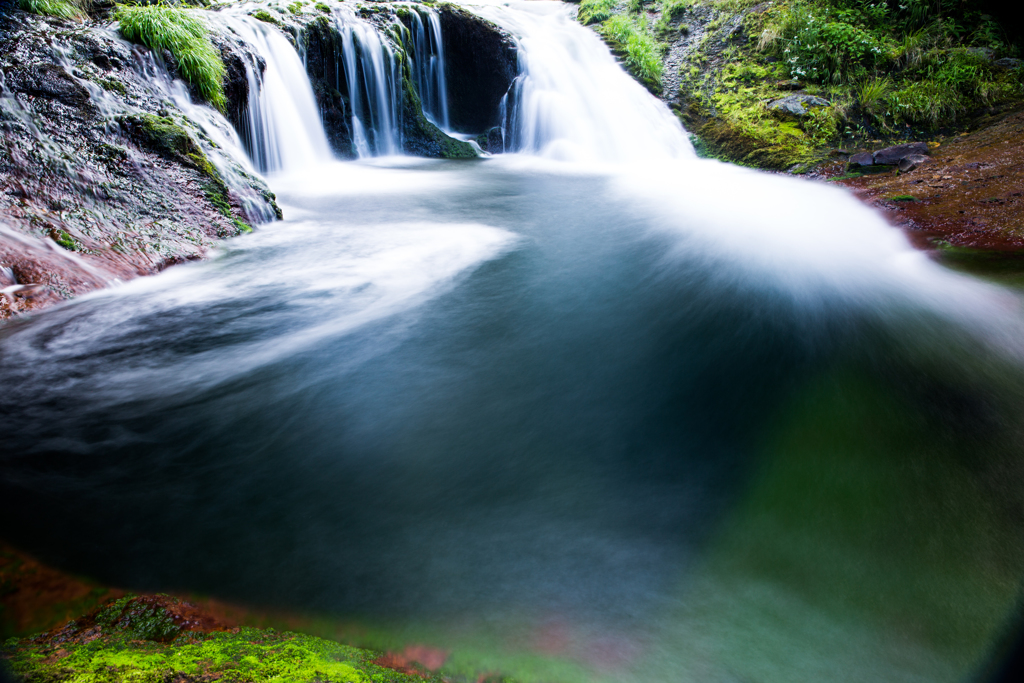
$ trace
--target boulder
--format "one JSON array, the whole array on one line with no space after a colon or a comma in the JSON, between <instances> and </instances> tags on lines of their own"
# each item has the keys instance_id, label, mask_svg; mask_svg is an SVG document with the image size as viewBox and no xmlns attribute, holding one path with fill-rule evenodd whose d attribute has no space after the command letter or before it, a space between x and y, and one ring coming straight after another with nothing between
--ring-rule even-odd
<instances>
[{"instance_id":1,"label":"boulder","mask_svg":"<svg viewBox=\"0 0 1024 683\"><path fill-rule=\"evenodd\" d=\"M992 61L994 57L994 50L986 47L972 47L967 49L967 53L988 61Z\"/></svg>"},{"instance_id":2,"label":"boulder","mask_svg":"<svg viewBox=\"0 0 1024 683\"><path fill-rule=\"evenodd\" d=\"M776 88L780 90L787 91L792 91L799 90L804 87L800 81L793 79L794 80L778 81L776 84Z\"/></svg>"},{"instance_id":3,"label":"boulder","mask_svg":"<svg viewBox=\"0 0 1024 683\"><path fill-rule=\"evenodd\" d=\"M873 155L873 163L876 165L886 165L895 166L899 164L901 160L911 155L922 155L927 156L929 152L928 144L921 142L914 142L895 146L876 151Z\"/></svg>"},{"instance_id":4,"label":"boulder","mask_svg":"<svg viewBox=\"0 0 1024 683\"><path fill-rule=\"evenodd\" d=\"M903 173L911 172L923 165L932 161L932 158L926 155L916 154L912 154L901 159L898 165L899 171Z\"/></svg>"},{"instance_id":5,"label":"boulder","mask_svg":"<svg viewBox=\"0 0 1024 683\"><path fill-rule=\"evenodd\" d=\"M774 113L782 118L801 119L809 115L814 109L831 106L829 102L822 98L805 94L793 94L769 103L768 108Z\"/></svg>"},{"instance_id":6,"label":"boulder","mask_svg":"<svg viewBox=\"0 0 1024 683\"><path fill-rule=\"evenodd\" d=\"M1024 60L1013 58L1002 58L994 62L995 66L1006 69L1018 69L1024 64Z\"/></svg>"},{"instance_id":7,"label":"boulder","mask_svg":"<svg viewBox=\"0 0 1024 683\"><path fill-rule=\"evenodd\" d=\"M848 160L848 168L870 167L874 164L872 152L862 152L852 155Z\"/></svg>"}]
</instances>

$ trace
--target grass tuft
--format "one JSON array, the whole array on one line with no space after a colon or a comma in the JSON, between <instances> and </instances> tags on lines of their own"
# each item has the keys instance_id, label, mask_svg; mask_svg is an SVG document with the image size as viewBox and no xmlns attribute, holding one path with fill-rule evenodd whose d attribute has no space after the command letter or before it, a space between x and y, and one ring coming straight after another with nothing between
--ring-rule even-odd
<instances>
[{"instance_id":1,"label":"grass tuft","mask_svg":"<svg viewBox=\"0 0 1024 683\"><path fill-rule=\"evenodd\" d=\"M155 50L168 50L175 58L184 77L208 103L220 110L224 110L226 103L223 87L225 68L218 50L212 44L209 37L209 29L197 12L173 7L155 5L151 6L119 6L115 15L121 35L130 41L140 43Z\"/></svg>"},{"instance_id":2,"label":"grass tuft","mask_svg":"<svg viewBox=\"0 0 1024 683\"><path fill-rule=\"evenodd\" d=\"M58 17L78 21L85 21L87 17L85 0L19 0L19 7L24 11L37 14Z\"/></svg>"},{"instance_id":3,"label":"grass tuft","mask_svg":"<svg viewBox=\"0 0 1024 683\"><path fill-rule=\"evenodd\" d=\"M646 25L625 15L615 15L603 23L598 30L605 39L613 43L623 52L627 68L649 88L656 91L661 91L663 68L661 57L663 48L657 41Z\"/></svg>"},{"instance_id":4,"label":"grass tuft","mask_svg":"<svg viewBox=\"0 0 1024 683\"><path fill-rule=\"evenodd\" d=\"M602 22L612 16L615 5L615 0L582 0L577 16L580 23L586 25Z\"/></svg>"}]
</instances>

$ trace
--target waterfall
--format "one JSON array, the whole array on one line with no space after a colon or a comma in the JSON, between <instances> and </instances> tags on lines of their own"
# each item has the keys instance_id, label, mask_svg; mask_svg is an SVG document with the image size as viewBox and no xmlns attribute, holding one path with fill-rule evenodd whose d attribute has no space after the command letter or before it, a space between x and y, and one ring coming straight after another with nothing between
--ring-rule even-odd
<instances>
[{"instance_id":1,"label":"waterfall","mask_svg":"<svg viewBox=\"0 0 1024 683\"><path fill-rule=\"evenodd\" d=\"M681 125L665 104L653 97L623 70L597 35L572 19L571 8L562 3L507 1L482 2L476 1L465 6L512 33L519 43L520 73L507 94L502 107L502 124L506 150L540 155L551 158L578 161L631 162L693 157L692 148Z\"/></svg>"},{"instance_id":2,"label":"waterfall","mask_svg":"<svg viewBox=\"0 0 1024 683\"><path fill-rule=\"evenodd\" d=\"M443 130L450 130L445 72L446 68L439 15L434 9L415 7L409 13L411 24L411 49L407 49L412 76L421 100L423 112L429 120Z\"/></svg>"},{"instance_id":3,"label":"waterfall","mask_svg":"<svg viewBox=\"0 0 1024 683\"><path fill-rule=\"evenodd\" d=\"M279 32L264 23L243 15L223 13L215 16L225 29L235 34L254 48L265 59L266 67L261 76L248 62L245 68L250 93L247 108L243 113L242 135L246 150L256 168L265 173L295 170L331 159L329 146L320 120L314 95L301 60L295 50Z\"/></svg>"},{"instance_id":4,"label":"waterfall","mask_svg":"<svg viewBox=\"0 0 1024 683\"><path fill-rule=\"evenodd\" d=\"M338 91L347 96L355 151L359 157L390 155L400 154L402 149L400 119L402 90L401 85L401 63L394 50L373 25L361 19L350 9L334 7L331 18L342 42L340 60L342 68L338 69L339 80L335 85ZM339 82L343 73L345 83Z\"/></svg>"}]
</instances>

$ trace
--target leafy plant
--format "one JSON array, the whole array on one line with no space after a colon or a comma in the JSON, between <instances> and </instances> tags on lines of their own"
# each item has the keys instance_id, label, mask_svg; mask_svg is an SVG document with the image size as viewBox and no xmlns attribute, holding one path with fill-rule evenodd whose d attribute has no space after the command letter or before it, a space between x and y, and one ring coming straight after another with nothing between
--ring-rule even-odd
<instances>
[{"instance_id":1,"label":"leafy plant","mask_svg":"<svg viewBox=\"0 0 1024 683\"><path fill-rule=\"evenodd\" d=\"M886 111L887 105L887 99L892 90L892 81L887 78L874 77L870 79L866 79L856 86L855 95L858 103L863 111L873 116L878 117Z\"/></svg>"},{"instance_id":2,"label":"leafy plant","mask_svg":"<svg viewBox=\"0 0 1024 683\"><path fill-rule=\"evenodd\" d=\"M207 25L197 12L168 6L153 5L149 6L119 6L115 15L119 25L119 33L128 40L143 44L157 51L168 50L175 57L182 75L194 87L201 97L222 112L226 103L223 88L225 69L221 56L210 40Z\"/></svg>"}]
</instances>

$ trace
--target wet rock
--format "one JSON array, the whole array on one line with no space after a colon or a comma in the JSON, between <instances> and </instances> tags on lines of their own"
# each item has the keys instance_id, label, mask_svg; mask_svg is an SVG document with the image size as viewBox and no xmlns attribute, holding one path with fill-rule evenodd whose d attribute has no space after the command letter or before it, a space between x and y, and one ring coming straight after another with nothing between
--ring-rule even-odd
<instances>
[{"instance_id":1,"label":"wet rock","mask_svg":"<svg viewBox=\"0 0 1024 683\"><path fill-rule=\"evenodd\" d=\"M791 119L803 119L816 109L830 106L829 102L822 98L805 94L793 94L769 103L768 108L779 117Z\"/></svg>"},{"instance_id":2,"label":"wet rock","mask_svg":"<svg viewBox=\"0 0 1024 683\"><path fill-rule=\"evenodd\" d=\"M8 72L6 78L6 87L32 96L53 99L72 107L80 107L86 105L89 99L89 92L81 85L60 65L43 63L17 67Z\"/></svg>"},{"instance_id":3,"label":"wet rock","mask_svg":"<svg viewBox=\"0 0 1024 683\"><path fill-rule=\"evenodd\" d=\"M499 127L496 126L488 130L486 140L487 144L486 151L492 154L496 154L504 152L504 137L503 130Z\"/></svg>"},{"instance_id":4,"label":"wet rock","mask_svg":"<svg viewBox=\"0 0 1024 683\"><path fill-rule=\"evenodd\" d=\"M776 83L776 88L785 91L794 91L802 89L805 85L798 80L794 79L792 80L780 81Z\"/></svg>"},{"instance_id":5,"label":"wet rock","mask_svg":"<svg viewBox=\"0 0 1024 683\"><path fill-rule=\"evenodd\" d=\"M872 152L862 152L852 155L848 160L847 168L854 168L869 167L874 164Z\"/></svg>"},{"instance_id":6,"label":"wet rock","mask_svg":"<svg viewBox=\"0 0 1024 683\"><path fill-rule=\"evenodd\" d=\"M929 151L928 144L921 142L914 142L895 146L876 151L873 155L873 162L877 165L886 165L895 166L899 164L901 160L911 155L928 155Z\"/></svg>"},{"instance_id":7,"label":"wet rock","mask_svg":"<svg viewBox=\"0 0 1024 683\"><path fill-rule=\"evenodd\" d=\"M972 47L967 49L967 52L972 55L988 61L992 61L994 57L994 50L986 47Z\"/></svg>"},{"instance_id":8,"label":"wet rock","mask_svg":"<svg viewBox=\"0 0 1024 683\"><path fill-rule=\"evenodd\" d=\"M402 123L403 129L403 147L406 152L419 156L454 159L468 159L477 157L476 150L468 143L452 138L439 129L425 117L419 97L409 78L403 79L404 90Z\"/></svg>"},{"instance_id":9,"label":"wet rock","mask_svg":"<svg viewBox=\"0 0 1024 683\"><path fill-rule=\"evenodd\" d=\"M250 93L246 68L251 69L256 76L257 80L261 80L266 67L265 60L257 53L251 50L246 42L214 33L211 38L213 43L220 53L226 70L223 83L226 102L226 115L236 129L241 129L246 118Z\"/></svg>"},{"instance_id":10,"label":"wet rock","mask_svg":"<svg viewBox=\"0 0 1024 683\"><path fill-rule=\"evenodd\" d=\"M911 154L901 159L897 165L901 173L908 173L932 161L930 156L919 154Z\"/></svg>"},{"instance_id":11,"label":"wet rock","mask_svg":"<svg viewBox=\"0 0 1024 683\"><path fill-rule=\"evenodd\" d=\"M518 73L518 52L512 37L493 24L453 5L443 5L438 8L440 18L446 61L446 77L449 101L449 120L453 128L465 133L479 134L498 124L500 103Z\"/></svg>"},{"instance_id":12,"label":"wet rock","mask_svg":"<svg viewBox=\"0 0 1024 683\"><path fill-rule=\"evenodd\" d=\"M1024 64L1024 60L1013 58L1002 58L994 62L995 66L1006 69L1018 69Z\"/></svg>"}]
</instances>

